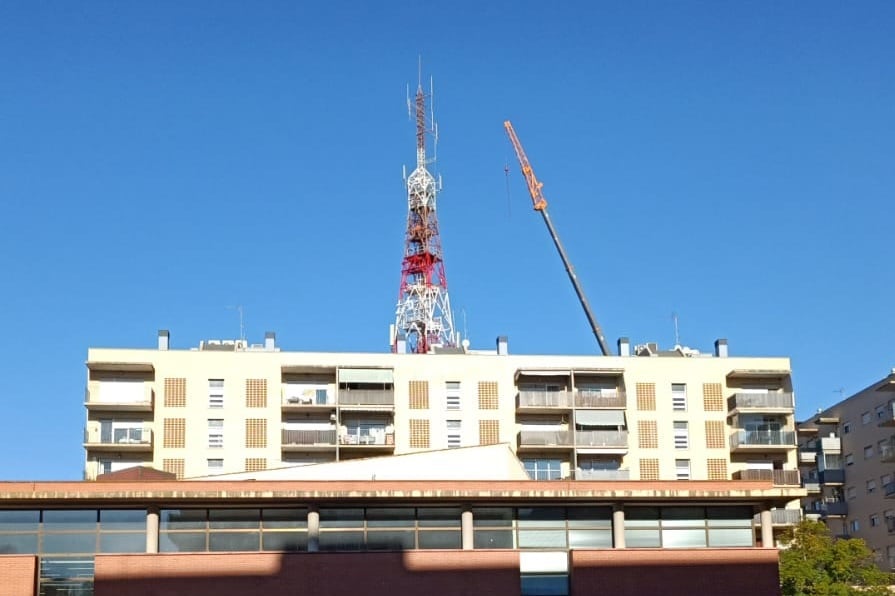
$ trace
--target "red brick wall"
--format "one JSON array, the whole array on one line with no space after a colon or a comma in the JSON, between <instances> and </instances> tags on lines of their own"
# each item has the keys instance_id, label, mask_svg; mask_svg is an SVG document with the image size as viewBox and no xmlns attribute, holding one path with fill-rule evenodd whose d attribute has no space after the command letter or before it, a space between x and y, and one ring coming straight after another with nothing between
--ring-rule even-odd
<instances>
[{"instance_id":1,"label":"red brick wall","mask_svg":"<svg viewBox=\"0 0 895 596\"><path fill-rule=\"evenodd\" d=\"M95 596L240 596L247 594L321 596L392 596L406 594L469 596L519 594L519 552L478 550L474 551L411 551L400 553L329 554L323 553L282 554L276 553L210 553L135 555L100 555L96 557Z\"/></svg>"},{"instance_id":2,"label":"red brick wall","mask_svg":"<svg viewBox=\"0 0 895 596\"><path fill-rule=\"evenodd\" d=\"M595 593L595 587L599 586L599 592L616 596L634 596L658 594L665 596L685 595L712 596L774 596L780 594L778 571L778 553L776 549L664 549L574 550L571 556L571 592L573 596Z\"/></svg>"},{"instance_id":3,"label":"red brick wall","mask_svg":"<svg viewBox=\"0 0 895 596\"><path fill-rule=\"evenodd\" d=\"M32 596L36 595L37 557L33 555L0 555L0 592L5 596Z\"/></svg>"}]
</instances>

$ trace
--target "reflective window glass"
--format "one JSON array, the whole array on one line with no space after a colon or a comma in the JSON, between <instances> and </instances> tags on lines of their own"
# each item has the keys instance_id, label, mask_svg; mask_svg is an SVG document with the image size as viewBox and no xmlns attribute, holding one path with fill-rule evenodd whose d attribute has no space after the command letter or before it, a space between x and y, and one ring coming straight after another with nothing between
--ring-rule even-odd
<instances>
[{"instance_id":1,"label":"reflective window glass","mask_svg":"<svg viewBox=\"0 0 895 596\"><path fill-rule=\"evenodd\" d=\"M442 531L431 530L427 531L418 531L418 545L420 549L460 549L462 545L461 531Z\"/></svg>"},{"instance_id":2,"label":"reflective window glass","mask_svg":"<svg viewBox=\"0 0 895 596\"><path fill-rule=\"evenodd\" d=\"M473 520L474 527L512 527L513 523L513 510L510 508L472 508Z\"/></svg>"},{"instance_id":3,"label":"reflective window glass","mask_svg":"<svg viewBox=\"0 0 895 596\"><path fill-rule=\"evenodd\" d=\"M364 509L332 509L326 508L320 510L319 514L320 524L320 528L333 528L350 527L355 528L364 527Z\"/></svg>"},{"instance_id":4,"label":"reflective window glass","mask_svg":"<svg viewBox=\"0 0 895 596\"><path fill-rule=\"evenodd\" d=\"M414 527L415 523L415 510L412 508L368 508L366 511L367 528L378 527Z\"/></svg>"},{"instance_id":5,"label":"reflective window glass","mask_svg":"<svg viewBox=\"0 0 895 596\"><path fill-rule=\"evenodd\" d=\"M319 545L321 551L356 551L364 549L364 533L357 531L341 531L339 532L321 532L319 536Z\"/></svg>"},{"instance_id":6,"label":"reflective window glass","mask_svg":"<svg viewBox=\"0 0 895 596\"><path fill-rule=\"evenodd\" d=\"M474 533L474 548L489 549L504 549L513 548L513 532L509 530L476 530Z\"/></svg>"},{"instance_id":7,"label":"reflective window glass","mask_svg":"<svg viewBox=\"0 0 895 596\"><path fill-rule=\"evenodd\" d=\"M212 529L258 529L260 526L260 509L211 509L209 512L209 527Z\"/></svg>"},{"instance_id":8,"label":"reflective window glass","mask_svg":"<svg viewBox=\"0 0 895 596\"><path fill-rule=\"evenodd\" d=\"M307 528L307 509L278 509L266 509L262 510L262 526L264 529L277 528Z\"/></svg>"},{"instance_id":9,"label":"reflective window glass","mask_svg":"<svg viewBox=\"0 0 895 596\"><path fill-rule=\"evenodd\" d=\"M146 552L146 533L140 533L122 532L120 533L101 533L99 539L99 552L108 553L141 553Z\"/></svg>"},{"instance_id":10,"label":"reflective window glass","mask_svg":"<svg viewBox=\"0 0 895 596\"><path fill-rule=\"evenodd\" d=\"M23 533L21 534L0 534L0 554L37 554L38 550L38 537L36 533L32 534Z\"/></svg>"},{"instance_id":11,"label":"reflective window glass","mask_svg":"<svg viewBox=\"0 0 895 596\"><path fill-rule=\"evenodd\" d=\"M368 550L411 550L415 548L415 531L368 531L366 544Z\"/></svg>"},{"instance_id":12,"label":"reflective window glass","mask_svg":"<svg viewBox=\"0 0 895 596\"><path fill-rule=\"evenodd\" d=\"M417 511L418 527L460 527L461 523L461 508L441 508L427 507L425 508L419 508Z\"/></svg>"},{"instance_id":13,"label":"reflective window glass","mask_svg":"<svg viewBox=\"0 0 895 596\"><path fill-rule=\"evenodd\" d=\"M567 537L565 529L560 530L519 530L518 541L519 548L566 548L567 544Z\"/></svg>"},{"instance_id":14,"label":"reflective window glass","mask_svg":"<svg viewBox=\"0 0 895 596\"><path fill-rule=\"evenodd\" d=\"M567 509L568 525L571 528L610 528L612 511L610 507L571 507Z\"/></svg>"},{"instance_id":15,"label":"reflective window glass","mask_svg":"<svg viewBox=\"0 0 895 596\"><path fill-rule=\"evenodd\" d=\"M262 535L262 549L266 551L307 551L308 538L306 532L264 532Z\"/></svg>"},{"instance_id":16,"label":"reflective window glass","mask_svg":"<svg viewBox=\"0 0 895 596\"><path fill-rule=\"evenodd\" d=\"M43 513L43 530L47 532L80 530L96 530L97 518L97 510L45 510Z\"/></svg>"},{"instance_id":17,"label":"reflective window glass","mask_svg":"<svg viewBox=\"0 0 895 596\"><path fill-rule=\"evenodd\" d=\"M160 511L160 530L204 529L206 526L206 519L207 513L205 509L166 509Z\"/></svg>"},{"instance_id":18,"label":"reflective window glass","mask_svg":"<svg viewBox=\"0 0 895 596\"><path fill-rule=\"evenodd\" d=\"M569 548L612 548L612 534L611 530L591 530L573 529L569 531Z\"/></svg>"},{"instance_id":19,"label":"reflective window glass","mask_svg":"<svg viewBox=\"0 0 895 596\"><path fill-rule=\"evenodd\" d=\"M36 510L6 510L0 512L0 531L37 531L40 517L40 512Z\"/></svg>"},{"instance_id":20,"label":"reflective window glass","mask_svg":"<svg viewBox=\"0 0 895 596\"><path fill-rule=\"evenodd\" d=\"M260 532L209 532L209 551L222 552L249 551L258 551L260 548Z\"/></svg>"},{"instance_id":21,"label":"reflective window glass","mask_svg":"<svg viewBox=\"0 0 895 596\"><path fill-rule=\"evenodd\" d=\"M538 507L536 508L519 508L517 511L519 527L565 527L565 512L564 508L558 507Z\"/></svg>"},{"instance_id":22,"label":"reflective window glass","mask_svg":"<svg viewBox=\"0 0 895 596\"><path fill-rule=\"evenodd\" d=\"M708 531L708 547L753 547L754 533L753 528L749 528L735 528L731 529L711 528Z\"/></svg>"},{"instance_id":23,"label":"reflective window glass","mask_svg":"<svg viewBox=\"0 0 895 596\"><path fill-rule=\"evenodd\" d=\"M145 530L147 514L145 510L100 510L100 531L135 530Z\"/></svg>"},{"instance_id":24,"label":"reflective window glass","mask_svg":"<svg viewBox=\"0 0 895 596\"><path fill-rule=\"evenodd\" d=\"M703 529L663 529L662 534L662 548L682 548L705 547L707 543L706 531Z\"/></svg>"},{"instance_id":25,"label":"reflective window glass","mask_svg":"<svg viewBox=\"0 0 895 596\"><path fill-rule=\"evenodd\" d=\"M46 533L42 535L41 551L44 553L84 553L95 554L97 547L97 534L93 532L91 533Z\"/></svg>"},{"instance_id":26,"label":"reflective window glass","mask_svg":"<svg viewBox=\"0 0 895 596\"><path fill-rule=\"evenodd\" d=\"M207 534L203 532L179 532L175 533L163 533L160 535L159 548L159 552L202 552L207 550L206 543Z\"/></svg>"},{"instance_id":27,"label":"reflective window glass","mask_svg":"<svg viewBox=\"0 0 895 596\"><path fill-rule=\"evenodd\" d=\"M625 529L625 539L626 547L632 548L643 547L661 547L659 529L651 530L642 530L644 529L631 530Z\"/></svg>"}]
</instances>

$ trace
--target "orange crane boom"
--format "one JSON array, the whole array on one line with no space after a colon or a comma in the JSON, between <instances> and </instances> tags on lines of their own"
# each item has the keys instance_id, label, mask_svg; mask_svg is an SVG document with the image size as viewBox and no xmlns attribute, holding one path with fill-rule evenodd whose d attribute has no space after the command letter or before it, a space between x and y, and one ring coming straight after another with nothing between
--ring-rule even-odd
<instances>
[{"instance_id":1,"label":"orange crane boom","mask_svg":"<svg viewBox=\"0 0 895 596\"><path fill-rule=\"evenodd\" d=\"M532 200L534 210L540 212L546 225L583 309L604 357L610 354L607 342L586 297L571 263L547 212L547 202L542 193L543 183L538 180L510 121L505 121L504 125L516 154Z\"/></svg>"}]
</instances>

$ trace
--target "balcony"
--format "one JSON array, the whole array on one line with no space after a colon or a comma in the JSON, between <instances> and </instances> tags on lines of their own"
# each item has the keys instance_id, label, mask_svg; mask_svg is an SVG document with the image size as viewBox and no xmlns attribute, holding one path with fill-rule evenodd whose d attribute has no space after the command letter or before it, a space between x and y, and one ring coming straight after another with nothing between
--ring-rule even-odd
<instances>
[{"instance_id":1,"label":"balcony","mask_svg":"<svg viewBox=\"0 0 895 596\"><path fill-rule=\"evenodd\" d=\"M293 383L288 383L284 385L282 398L282 409L289 411L301 411L305 412L314 411L330 411L336 408L334 393L332 389L311 385L304 385Z\"/></svg>"},{"instance_id":2,"label":"balcony","mask_svg":"<svg viewBox=\"0 0 895 596\"><path fill-rule=\"evenodd\" d=\"M152 452L152 431L147 427L131 427L113 428L105 426L94 426L85 427L84 436L84 447L92 451L137 452Z\"/></svg>"},{"instance_id":3,"label":"balcony","mask_svg":"<svg viewBox=\"0 0 895 596\"><path fill-rule=\"evenodd\" d=\"M523 430L519 432L518 447L556 447L571 448L573 444L573 435L572 431L564 430Z\"/></svg>"},{"instance_id":4,"label":"balcony","mask_svg":"<svg viewBox=\"0 0 895 596\"><path fill-rule=\"evenodd\" d=\"M575 445L579 448L627 448L628 444L628 431L595 430L575 430Z\"/></svg>"},{"instance_id":5,"label":"balcony","mask_svg":"<svg viewBox=\"0 0 895 596\"><path fill-rule=\"evenodd\" d=\"M883 485L884 493L884 497L889 498L895 496L895 482L891 482Z\"/></svg>"},{"instance_id":6,"label":"balcony","mask_svg":"<svg viewBox=\"0 0 895 596\"><path fill-rule=\"evenodd\" d=\"M733 433L730 437L730 447L733 452L748 452L777 451L794 449L796 444L796 432L789 430L772 431L758 430L753 431L740 429Z\"/></svg>"},{"instance_id":7,"label":"balcony","mask_svg":"<svg viewBox=\"0 0 895 596\"><path fill-rule=\"evenodd\" d=\"M799 455L799 463L806 464L812 464L816 462L817 458L817 452L813 451L801 450L800 448Z\"/></svg>"},{"instance_id":8,"label":"balcony","mask_svg":"<svg viewBox=\"0 0 895 596\"><path fill-rule=\"evenodd\" d=\"M821 491L820 487L820 483L816 480L805 480L802 485L808 494L819 494Z\"/></svg>"},{"instance_id":9,"label":"balcony","mask_svg":"<svg viewBox=\"0 0 895 596\"><path fill-rule=\"evenodd\" d=\"M757 481L770 482L775 486L801 486L800 474L798 470L758 469L747 469L734 472L732 479L746 481Z\"/></svg>"},{"instance_id":10,"label":"balcony","mask_svg":"<svg viewBox=\"0 0 895 596\"><path fill-rule=\"evenodd\" d=\"M389 451L394 450L394 432L385 433L361 434L353 432L339 434L339 445L344 448L349 448L378 449Z\"/></svg>"},{"instance_id":11,"label":"balcony","mask_svg":"<svg viewBox=\"0 0 895 596\"><path fill-rule=\"evenodd\" d=\"M895 426L895 403L888 403L883 412L880 413L878 417L878 426L883 427L891 427Z\"/></svg>"},{"instance_id":12,"label":"balcony","mask_svg":"<svg viewBox=\"0 0 895 596\"><path fill-rule=\"evenodd\" d=\"M109 411L114 412L140 412L149 413L153 411L154 399L154 392L150 383L127 383L136 386L126 391L117 390L113 391L103 387L102 382L92 383L93 387L85 390L85 406L89 412Z\"/></svg>"},{"instance_id":13,"label":"balcony","mask_svg":"<svg viewBox=\"0 0 895 596\"><path fill-rule=\"evenodd\" d=\"M362 409L389 410L394 408L394 389L340 389L338 399L339 406L346 406L355 409Z\"/></svg>"},{"instance_id":14,"label":"balcony","mask_svg":"<svg viewBox=\"0 0 895 596\"><path fill-rule=\"evenodd\" d=\"M283 428L281 434L281 442L283 450L295 450L292 448L300 448L303 450L306 448L334 448L336 444L336 430L296 429L289 429Z\"/></svg>"},{"instance_id":15,"label":"balcony","mask_svg":"<svg viewBox=\"0 0 895 596\"><path fill-rule=\"evenodd\" d=\"M784 392L776 392L770 391L765 393L755 392L738 392L728 398L728 413L745 412L756 413L760 412L781 413L791 413L794 409L794 401L792 393Z\"/></svg>"},{"instance_id":16,"label":"balcony","mask_svg":"<svg viewBox=\"0 0 895 596\"><path fill-rule=\"evenodd\" d=\"M895 441L891 437L888 442L880 445L879 449L880 455L880 461L886 463L891 463L895 462Z\"/></svg>"},{"instance_id":17,"label":"balcony","mask_svg":"<svg viewBox=\"0 0 895 596\"><path fill-rule=\"evenodd\" d=\"M821 485L839 485L844 484L845 477L845 473L844 469L826 469L818 472L818 479Z\"/></svg>"},{"instance_id":18,"label":"balcony","mask_svg":"<svg viewBox=\"0 0 895 596\"><path fill-rule=\"evenodd\" d=\"M626 408L626 394L622 391L616 391L600 393L589 391L577 391L574 398L575 408L603 408L622 409Z\"/></svg>"},{"instance_id":19,"label":"balcony","mask_svg":"<svg viewBox=\"0 0 895 596\"><path fill-rule=\"evenodd\" d=\"M519 390L517 397L517 409L539 410L544 409L552 410L559 409L571 409L573 401L573 396L572 392L566 391L549 391L527 390Z\"/></svg>"},{"instance_id":20,"label":"balcony","mask_svg":"<svg viewBox=\"0 0 895 596\"><path fill-rule=\"evenodd\" d=\"M832 502L826 502L821 504L820 512L823 517L844 517L848 515L848 503L841 501L834 501Z\"/></svg>"},{"instance_id":21,"label":"balcony","mask_svg":"<svg viewBox=\"0 0 895 596\"><path fill-rule=\"evenodd\" d=\"M575 470L574 479L584 481L607 481L630 480L630 474L628 469L622 469L613 470L607 469L603 470L599 469L579 469Z\"/></svg>"},{"instance_id":22,"label":"balcony","mask_svg":"<svg viewBox=\"0 0 895 596\"><path fill-rule=\"evenodd\" d=\"M775 509L770 511L772 519L772 525L777 526L796 525L802 521L803 513L801 509ZM754 515L753 521L756 526L761 524L760 513Z\"/></svg>"}]
</instances>

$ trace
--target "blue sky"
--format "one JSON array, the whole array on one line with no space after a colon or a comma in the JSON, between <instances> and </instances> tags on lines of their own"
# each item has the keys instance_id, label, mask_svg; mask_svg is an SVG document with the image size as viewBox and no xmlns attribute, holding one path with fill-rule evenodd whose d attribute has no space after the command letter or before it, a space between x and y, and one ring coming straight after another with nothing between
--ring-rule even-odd
<instances>
[{"instance_id":1,"label":"blue sky","mask_svg":"<svg viewBox=\"0 0 895 596\"><path fill-rule=\"evenodd\" d=\"M551 212L607 337L673 344L676 311L682 344L708 351L716 337L728 337L732 355L790 355L801 417L882 377L895 365L893 354L891 205L895 154L895 5L888 2L535 2L4 2L0 8L0 260L5 289L0 304L4 432L0 436L0 479L80 478L86 350L90 346L152 347L158 328L170 328L174 347L193 347L201 339L239 336L239 317L230 306L243 305L248 339L258 341L271 329L286 350L385 350L398 288L406 206L400 168L414 162L414 130L406 115L405 84L417 82L417 56L434 79L440 136L437 168L445 180L438 211L455 318L476 347L491 347L497 334L509 335L511 352L595 354L597 347L542 223L530 203L501 122L511 118L544 185Z\"/></svg>"}]
</instances>

